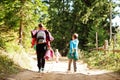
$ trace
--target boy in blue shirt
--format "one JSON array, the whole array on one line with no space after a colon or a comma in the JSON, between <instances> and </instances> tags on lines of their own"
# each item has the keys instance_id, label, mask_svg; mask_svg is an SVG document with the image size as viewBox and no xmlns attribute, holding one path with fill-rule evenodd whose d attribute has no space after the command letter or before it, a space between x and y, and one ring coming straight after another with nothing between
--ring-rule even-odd
<instances>
[{"instance_id":1,"label":"boy in blue shirt","mask_svg":"<svg viewBox=\"0 0 120 80\"><path fill-rule=\"evenodd\" d=\"M78 35L79 34L75 33L72 35L72 40L70 42L70 46L68 56L69 61L68 64L68 71L72 70L71 69L71 64L73 60L74 69L74 72L76 72L77 66L76 67L76 62L78 59L79 58L78 53L78 43L79 45Z\"/></svg>"}]
</instances>

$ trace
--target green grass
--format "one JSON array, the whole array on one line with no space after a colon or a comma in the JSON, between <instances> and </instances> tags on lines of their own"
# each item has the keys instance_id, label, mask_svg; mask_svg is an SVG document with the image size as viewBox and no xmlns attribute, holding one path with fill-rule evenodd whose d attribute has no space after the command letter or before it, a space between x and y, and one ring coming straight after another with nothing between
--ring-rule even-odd
<instances>
[{"instance_id":1,"label":"green grass","mask_svg":"<svg viewBox=\"0 0 120 80\"><path fill-rule=\"evenodd\" d=\"M104 69L111 70L115 71L120 72L120 53L117 53L113 54L113 52L109 52L105 53L102 51L93 51L89 53L88 52L84 52L80 53L82 54L82 59L86 62L87 62L90 67L93 68Z\"/></svg>"}]
</instances>

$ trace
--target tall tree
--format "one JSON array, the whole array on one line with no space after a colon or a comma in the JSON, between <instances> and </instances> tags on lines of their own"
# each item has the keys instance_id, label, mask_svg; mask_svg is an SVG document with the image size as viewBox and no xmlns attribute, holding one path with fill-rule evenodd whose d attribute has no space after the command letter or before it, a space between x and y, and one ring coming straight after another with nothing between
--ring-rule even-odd
<instances>
[{"instance_id":1,"label":"tall tree","mask_svg":"<svg viewBox=\"0 0 120 80\"><path fill-rule=\"evenodd\" d=\"M13 29L16 31L18 31L19 43L21 44L26 42L22 39L25 39L25 41L28 36L25 35L29 35L30 30L34 28L36 25L37 27L38 22L44 22L44 24L47 20L47 18L46 18L48 13L47 12L47 7L49 6L47 6L39 0L2 0L0 3L1 4L0 7L1 10L0 11L2 14L0 14L0 24L1 26L5 26L6 28Z\"/></svg>"},{"instance_id":2,"label":"tall tree","mask_svg":"<svg viewBox=\"0 0 120 80\"><path fill-rule=\"evenodd\" d=\"M109 18L109 11L110 9L108 0L102 0L104 1L96 0L56 0L50 0L49 5L49 11L50 19L48 23L48 25L54 29L52 32L53 32L56 39L55 44L56 42L55 47L62 49L66 49L65 48L71 38L71 34L75 32L77 32L79 35L80 45L79 47L83 49L84 49L89 45L86 45L90 42L90 35L93 28L99 29L96 31L102 30L103 33L100 34L106 34L106 35L102 40L101 39L99 44L100 46L103 42L103 39L108 39L109 25L108 26L109 22L108 20ZM95 41L94 40L92 37L91 40ZM89 36L89 40L88 38ZM94 37L95 39L95 36Z\"/></svg>"}]
</instances>

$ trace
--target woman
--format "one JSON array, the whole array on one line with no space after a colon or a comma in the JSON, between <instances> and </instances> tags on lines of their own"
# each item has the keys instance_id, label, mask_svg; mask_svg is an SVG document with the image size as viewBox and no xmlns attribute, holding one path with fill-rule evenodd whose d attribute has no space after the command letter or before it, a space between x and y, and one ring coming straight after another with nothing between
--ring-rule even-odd
<instances>
[{"instance_id":1,"label":"woman","mask_svg":"<svg viewBox=\"0 0 120 80\"><path fill-rule=\"evenodd\" d=\"M36 40L37 66L38 66L39 72L44 71L44 67L45 67L45 58L44 57L45 57L45 53L46 53L47 49L50 46L50 41L53 41L54 38L52 37L52 39L50 38L50 32L47 30L44 29L44 26L41 24L38 25L38 30L37 33L35 34L35 40ZM49 44L48 44L49 41ZM52 36L52 35L51 35Z\"/></svg>"},{"instance_id":2,"label":"woman","mask_svg":"<svg viewBox=\"0 0 120 80\"><path fill-rule=\"evenodd\" d=\"M68 71L72 70L71 69L71 64L73 60L74 69L74 71L75 73L77 69L76 62L77 61L79 57L78 56L78 43L79 45L78 34L76 33L75 32L72 36L72 40L70 42L70 47L68 55L69 62L68 63Z\"/></svg>"}]
</instances>

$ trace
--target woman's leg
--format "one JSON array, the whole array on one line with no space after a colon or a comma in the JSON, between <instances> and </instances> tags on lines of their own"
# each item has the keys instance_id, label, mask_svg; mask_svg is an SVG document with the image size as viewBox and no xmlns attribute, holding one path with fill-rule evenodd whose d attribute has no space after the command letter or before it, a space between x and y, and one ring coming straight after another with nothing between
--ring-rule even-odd
<instances>
[{"instance_id":1,"label":"woman's leg","mask_svg":"<svg viewBox=\"0 0 120 80\"><path fill-rule=\"evenodd\" d=\"M40 72L41 66L41 59L40 52L40 48L39 50L40 46L38 44L36 47L37 59L37 65Z\"/></svg>"},{"instance_id":2,"label":"woman's leg","mask_svg":"<svg viewBox=\"0 0 120 80\"><path fill-rule=\"evenodd\" d=\"M46 44L37 44L36 48L37 54L37 59L38 65L37 63L39 70L40 72L42 67L42 72L44 70L45 62L45 61L44 57L47 49L45 48L46 46Z\"/></svg>"},{"instance_id":3,"label":"woman's leg","mask_svg":"<svg viewBox=\"0 0 120 80\"><path fill-rule=\"evenodd\" d=\"M43 57L42 59L42 71L44 71L45 63L45 59Z\"/></svg>"},{"instance_id":4,"label":"woman's leg","mask_svg":"<svg viewBox=\"0 0 120 80\"><path fill-rule=\"evenodd\" d=\"M44 71L45 63L45 58L44 57L46 53L47 49L47 48L46 44L43 44L42 47L43 49L41 51L41 63L42 71Z\"/></svg>"}]
</instances>

